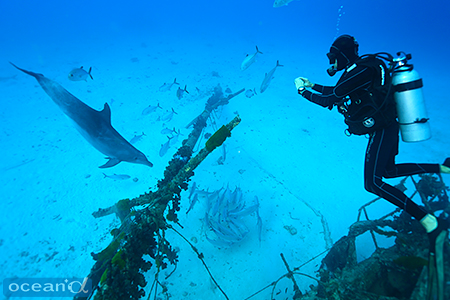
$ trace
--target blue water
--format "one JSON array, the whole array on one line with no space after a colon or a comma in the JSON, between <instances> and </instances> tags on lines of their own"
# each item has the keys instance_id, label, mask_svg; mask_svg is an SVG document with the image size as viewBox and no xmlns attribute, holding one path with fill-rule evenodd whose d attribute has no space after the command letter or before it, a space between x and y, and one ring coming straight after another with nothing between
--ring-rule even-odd
<instances>
[{"instance_id":1,"label":"blue water","mask_svg":"<svg viewBox=\"0 0 450 300\"><path fill-rule=\"evenodd\" d=\"M433 140L418 144L401 144L399 159L411 161L440 162L449 155L448 146L450 124L448 120L449 100L446 91L450 77L448 70L450 15L450 1L293 1L286 6L274 9L272 0L186 1L53 1L0 1L0 70L2 153L1 163L2 199L0 250L1 279L8 277L85 277L94 263L89 253L101 251L112 240L108 232L119 224L118 218L93 219L91 214L99 208L110 206L120 199L135 197L155 187L167 163L180 145L182 138L161 158L157 153L168 137L160 133L162 128L181 128L185 138L190 132L183 127L203 110L205 102L216 84L236 90L242 88L258 90L265 73L274 68L278 59L284 67L279 67L267 91L252 98L238 97L216 115L217 126L228 123L238 111L243 121L234 131L227 147L227 159L224 165L216 163L222 153L213 153L199 168L194 179L202 189L239 186L251 200L255 194L261 201L260 213L263 220L263 239L259 243L256 232L247 242L233 249L219 250L204 239L201 205L184 217L188 204L183 204L182 222L189 238L196 237L210 267L234 300L249 296L286 272L278 254L282 251L295 267L326 249L320 215L327 220L333 241L346 234L349 225L355 221L357 209L374 197L363 190L361 169L366 142L364 138L347 138L342 133L345 127L341 116L299 99L293 84L294 77L305 76L316 82L333 85L338 78L327 77L328 61L326 55L333 40L340 34L352 34L360 44L360 54L384 51L394 54L398 51L412 52L412 62L424 80L424 92L432 124ZM58 82L93 108L101 109L106 101L111 105L114 127L128 139L146 132L137 146L155 164L154 168L123 163L106 172L130 175L138 181L108 181L97 167L105 162L103 156L84 141L78 133L32 78L15 70L8 61L26 69L41 73ZM219 294L210 284L205 271L184 243L173 236L173 244L181 248L182 264L170 284L179 287L178 299L219 299ZM93 81L75 82L67 80L68 71L81 66L92 67ZM159 88L176 77L182 88L186 85L191 94L178 101L174 90L162 93ZM254 54L256 45L263 52L248 70L241 72L239 67L246 54ZM145 117L140 114L147 106L160 103L163 109ZM178 113L166 125L157 119L172 108ZM286 226L295 226L299 233L293 237L285 230ZM394 208L386 204L377 211L381 216ZM283 290L292 286L285 282L280 296L293 297ZM318 260L305 271L313 276ZM305 291L312 282L304 280L301 287ZM268 299L265 294L252 299ZM342 190L350 185L353 191ZM209 134L215 126L209 124Z\"/></svg>"}]
</instances>

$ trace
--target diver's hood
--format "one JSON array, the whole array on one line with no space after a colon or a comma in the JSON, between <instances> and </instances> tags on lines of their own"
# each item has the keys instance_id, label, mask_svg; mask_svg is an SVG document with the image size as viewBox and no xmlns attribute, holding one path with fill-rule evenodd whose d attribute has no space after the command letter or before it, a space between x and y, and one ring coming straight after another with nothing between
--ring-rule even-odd
<instances>
[{"instance_id":1,"label":"diver's hood","mask_svg":"<svg viewBox=\"0 0 450 300\"><path fill-rule=\"evenodd\" d=\"M355 39L355 38L349 35L342 35L336 39L333 43L327 56L329 60L330 64L334 64L336 59L338 63L337 68L332 70L338 71L342 70L357 60L358 56L358 51L359 45Z\"/></svg>"}]
</instances>

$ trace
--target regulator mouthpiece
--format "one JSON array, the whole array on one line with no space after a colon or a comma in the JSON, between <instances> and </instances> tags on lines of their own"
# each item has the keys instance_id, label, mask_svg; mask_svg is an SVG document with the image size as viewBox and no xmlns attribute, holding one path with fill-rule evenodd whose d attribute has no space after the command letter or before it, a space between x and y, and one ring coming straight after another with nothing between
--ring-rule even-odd
<instances>
[{"instance_id":1,"label":"regulator mouthpiece","mask_svg":"<svg viewBox=\"0 0 450 300\"><path fill-rule=\"evenodd\" d=\"M335 69L334 65L332 66L331 67L327 69L327 72L330 77L334 76L337 72L337 69Z\"/></svg>"}]
</instances>

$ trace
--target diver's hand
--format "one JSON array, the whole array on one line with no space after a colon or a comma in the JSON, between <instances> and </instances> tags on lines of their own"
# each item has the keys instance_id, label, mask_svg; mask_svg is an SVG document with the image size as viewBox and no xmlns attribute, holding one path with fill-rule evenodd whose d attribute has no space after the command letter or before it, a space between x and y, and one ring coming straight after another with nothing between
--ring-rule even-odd
<instances>
[{"instance_id":1,"label":"diver's hand","mask_svg":"<svg viewBox=\"0 0 450 300\"><path fill-rule=\"evenodd\" d=\"M304 87L312 88L314 85L314 83L311 83L310 80L304 77L299 77L304 83Z\"/></svg>"},{"instance_id":2,"label":"diver's hand","mask_svg":"<svg viewBox=\"0 0 450 300\"><path fill-rule=\"evenodd\" d=\"M298 90L304 88L305 88L305 80L304 82L303 77L300 77L296 78L294 82L297 89Z\"/></svg>"},{"instance_id":3,"label":"diver's hand","mask_svg":"<svg viewBox=\"0 0 450 300\"><path fill-rule=\"evenodd\" d=\"M312 88L314 85L314 84L310 82L310 80L304 77L297 77L294 82L296 86L297 90L303 88L308 88L308 87Z\"/></svg>"}]
</instances>

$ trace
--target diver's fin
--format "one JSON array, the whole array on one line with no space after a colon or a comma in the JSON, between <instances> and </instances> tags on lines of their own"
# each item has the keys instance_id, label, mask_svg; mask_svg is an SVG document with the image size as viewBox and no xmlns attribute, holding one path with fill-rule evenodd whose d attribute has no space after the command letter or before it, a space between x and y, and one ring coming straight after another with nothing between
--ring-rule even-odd
<instances>
[{"instance_id":1,"label":"diver's fin","mask_svg":"<svg viewBox=\"0 0 450 300\"><path fill-rule=\"evenodd\" d=\"M430 248L428 270L428 279L427 300L435 299L438 300L444 300L445 287L444 268L444 245L446 240L448 236L448 228L447 224L443 221L438 219L438 224L437 228L428 234L430 242Z\"/></svg>"},{"instance_id":2,"label":"diver's fin","mask_svg":"<svg viewBox=\"0 0 450 300\"><path fill-rule=\"evenodd\" d=\"M436 251L435 256L436 262L436 266L437 294L437 299L440 300L444 300L444 289L445 285L444 270L444 243L447 237L448 233L446 230L442 230L436 239Z\"/></svg>"},{"instance_id":3,"label":"diver's fin","mask_svg":"<svg viewBox=\"0 0 450 300\"><path fill-rule=\"evenodd\" d=\"M431 252L429 253L428 266L428 275L427 292L427 296L426 300L432 300L433 298L434 280L435 282L436 269L435 265L436 261L435 257L435 253Z\"/></svg>"}]
</instances>

